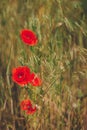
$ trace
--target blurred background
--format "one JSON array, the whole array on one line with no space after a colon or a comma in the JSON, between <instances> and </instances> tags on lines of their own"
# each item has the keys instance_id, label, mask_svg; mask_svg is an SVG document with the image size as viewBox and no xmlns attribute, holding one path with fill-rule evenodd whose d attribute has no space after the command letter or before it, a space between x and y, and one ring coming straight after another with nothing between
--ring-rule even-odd
<instances>
[{"instance_id":1,"label":"blurred background","mask_svg":"<svg viewBox=\"0 0 87 130\"><path fill-rule=\"evenodd\" d=\"M87 1L85 0L24 0L4 0L0 2L0 130L87 130ZM39 74L43 82L42 87L33 88L33 90L30 86L30 92L26 92L24 88L23 89L12 81L11 75L13 67L24 65L30 66L31 70ZM38 39L38 44L34 48L30 47L23 44L20 38L20 31L25 28L30 29L37 33ZM34 103L38 105L38 111L33 115L27 115L20 110L20 101L27 98L31 98Z\"/></svg>"}]
</instances>

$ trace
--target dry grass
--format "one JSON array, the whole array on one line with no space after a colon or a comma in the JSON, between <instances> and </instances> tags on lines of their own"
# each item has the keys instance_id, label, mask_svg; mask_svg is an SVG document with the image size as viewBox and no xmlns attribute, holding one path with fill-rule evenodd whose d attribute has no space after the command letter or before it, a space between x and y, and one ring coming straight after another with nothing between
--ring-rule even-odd
<instances>
[{"instance_id":1,"label":"dry grass","mask_svg":"<svg viewBox=\"0 0 87 130\"><path fill-rule=\"evenodd\" d=\"M70 0L24 0L4 0L0 2L0 130L87 130L87 84L87 26L86 21L87 23L86 5L85 7L86 1L74 0L68 1ZM28 65L32 71L36 72L42 77L43 83L41 87L32 89L30 85L30 91L26 93L25 89L22 89L14 83L11 78L11 74L12 68L21 65ZM33 48L31 48L23 44L20 39L20 29L27 28L31 29L37 33L39 41L38 45ZM19 106L21 100L26 98L29 97L38 105L38 111L32 116L28 116L21 111Z\"/></svg>"}]
</instances>

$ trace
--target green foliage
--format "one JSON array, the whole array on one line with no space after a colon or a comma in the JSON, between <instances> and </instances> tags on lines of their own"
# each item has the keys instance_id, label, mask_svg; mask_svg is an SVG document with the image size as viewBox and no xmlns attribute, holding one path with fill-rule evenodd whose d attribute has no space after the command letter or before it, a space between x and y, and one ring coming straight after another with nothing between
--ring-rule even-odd
<instances>
[{"instance_id":1,"label":"green foliage","mask_svg":"<svg viewBox=\"0 0 87 130\"><path fill-rule=\"evenodd\" d=\"M85 119L83 122L84 113L86 113L86 109L87 93L87 86L86 88L87 80L87 19L87 15L86 0L50 0L13 0L15 1L8 0L4 0L0 2L0 114L0 129L5 130L5 129L22 130L27 129L34 130L83 130L86 126L84 125ZM31 85L30 90L27 94L24 89L21 91L20 87L13 83L11 79L11 74L12 68L20 65L26 65L30 67L32 71L39 73L42 79L43 83L40 88L33 88L33 90ZM33 30L37 35L39 40L37 46L31 47L24 45L20 39L20 29L27 28ZM38 108L37 113L33 116L27 116L20 111L19 105L21 100L28 97L28 93L33 101L37 104ZM32 96L32 90L34 93Z\"/></svg>"}]
</instances>

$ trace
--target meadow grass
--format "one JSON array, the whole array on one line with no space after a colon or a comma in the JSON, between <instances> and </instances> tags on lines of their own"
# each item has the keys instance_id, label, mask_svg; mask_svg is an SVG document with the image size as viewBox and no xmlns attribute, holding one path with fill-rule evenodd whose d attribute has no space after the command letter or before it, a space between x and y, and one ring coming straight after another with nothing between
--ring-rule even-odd
<instances>
[{"instance_id":1,"label":"meadow grass","mask_svg":"<svg viewBox=\"0 0 87 130\"><path fill-rule=\"evenodd\" d=\"M26 0L4 0L0 2L0 130L87 130L87 83L87 25L86 0L81 1L79 0ZM29 91L27 91L16 84L12 80L11 76L12 72L12 68L23 65L26 65L31 68L32 72L36 72L41 77L42 81L42 87L35 87L29 86ZM20 30L25 28L30 29L34 31L37 35L39 40L37 46L31 47L24 45L20 38ZM22 111L20 109L20 102L27 98L32 99L34 103L38 105L38 111L33 115L27 115Z\"/></svg>"}]
</instances>

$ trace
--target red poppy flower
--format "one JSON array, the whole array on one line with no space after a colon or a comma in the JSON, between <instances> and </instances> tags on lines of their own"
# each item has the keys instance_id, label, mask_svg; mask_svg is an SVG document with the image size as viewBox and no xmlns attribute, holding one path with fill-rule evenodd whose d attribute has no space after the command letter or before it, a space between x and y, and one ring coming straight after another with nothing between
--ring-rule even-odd
<instances>
[{"instance_id":1,"label":"red poppy flower","mask_svg":"<svg viewBox=\"0 0 87 130\"><path fill-rule=\"evenodd\" d=\"M22 110L26 111L27 114L32 114L36 112L36 106L34 107L32 107L32 104L30 100L28 99L24 100L23 100L20 105L21 109Z\"/></svg>"},{"instance_id":2,"label":"red poppy flower","mask_svg":"<svg viewBox=\"0 0 87 130\"><path fill-rule=\"evenodd\" d=\"M23 42L28 45L32 46L36 45L38 40L36 35L33 31L26 29L25 29L21 31L20 35Z\"/></svg>"},{"instance_id":3,"label":"red poppy flower","mask_svg":"<svg viewBox=\"0 0 87 130\"><path fill-rule=\"evenodd\" d=\"M12 73L12 80L21 86L23 86L27 84L31 81L30 73L30 69L26 66L21 66L17 68L13 68Z\"/></svg>"},{"instance_id":4,"label":"red poppy flower","mask_svg":"<svg viewBox=\"0 0 87 130\"><path fill-rule=\"evenodd\" d=\"M36 74L32 73L31 75L31 79L32 79L30 83L33 85L31 86L40 86L42 83L42 79L41 81L40 76L39 78Z\"/></svg>"}]
</instances>

